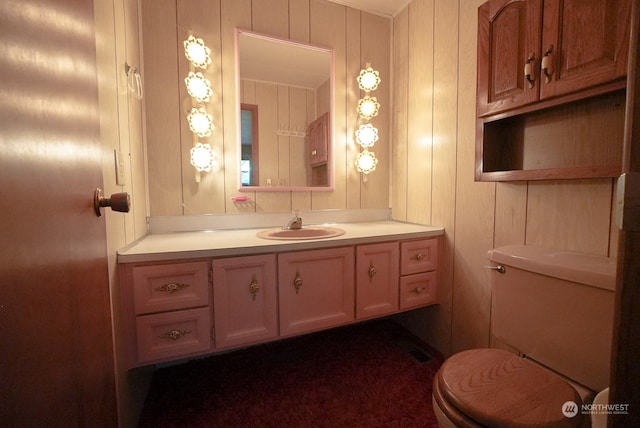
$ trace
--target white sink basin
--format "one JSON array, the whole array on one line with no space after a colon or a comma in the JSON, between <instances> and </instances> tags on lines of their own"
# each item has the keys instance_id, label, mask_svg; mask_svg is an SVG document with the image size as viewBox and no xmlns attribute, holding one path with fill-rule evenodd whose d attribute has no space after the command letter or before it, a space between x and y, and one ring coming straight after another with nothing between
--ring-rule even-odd
<instances>
[{"instance_id":1,"label":"white sink basin","mask_svg":"<svg viewBox=\"0 0 640 428\"><path fill-rule=\"evenodd\" d=\"M286 229L278 228L263 230L257 233L256 236L263 239L284 240L306 240L327 238L339 236L346 232L342 229L333 227L313 226L308 227L304 227L301 229Z\"/></svg>"}]
</instances>

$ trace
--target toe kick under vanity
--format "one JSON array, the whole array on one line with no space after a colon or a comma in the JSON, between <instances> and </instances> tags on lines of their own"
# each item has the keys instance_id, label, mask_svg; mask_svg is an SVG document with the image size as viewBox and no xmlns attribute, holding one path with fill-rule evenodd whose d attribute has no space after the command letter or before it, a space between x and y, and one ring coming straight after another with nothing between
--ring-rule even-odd
<instances>
[{"instance_id":1,"label":"toe kick under vanity","mask_svg":"<svg viewBox=\"0 0 640 428\"><path fill-rule=\"evenodd\" d=\"M346 233L332 238L297 240L267 240L256 236L260 229L216 230L148 235L117 253L129 368L214 353L389 315L438 303L438 259L443 228L390 221L332 224Z\"/></svg>"}]
</instances>

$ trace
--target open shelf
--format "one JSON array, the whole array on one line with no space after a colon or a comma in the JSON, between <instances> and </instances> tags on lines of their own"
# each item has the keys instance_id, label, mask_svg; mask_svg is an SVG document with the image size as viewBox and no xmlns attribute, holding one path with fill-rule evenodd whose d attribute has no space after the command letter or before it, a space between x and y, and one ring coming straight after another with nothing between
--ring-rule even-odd
<instances>
[{"instance_id":1,"label":"open shelf","mask_svg":"<svg viewBox=\"0 0 640 428\"><path fill-rule=\"evenodd\" d=\"M545 109L478 118L478 143L476 153L476 180L481 181L501 181L606 177L614 177L620 175L624 133L625 107L625 89L550 107Z\"/></svg>"}]
</instances>

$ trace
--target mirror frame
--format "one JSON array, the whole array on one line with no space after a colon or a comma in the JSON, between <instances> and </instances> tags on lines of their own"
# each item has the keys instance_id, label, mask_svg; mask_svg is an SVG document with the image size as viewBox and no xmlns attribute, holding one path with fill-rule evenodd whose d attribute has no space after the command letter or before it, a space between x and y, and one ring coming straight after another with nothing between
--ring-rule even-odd
<instances>
[{"instance_id":1,"label":"mirror frame","mask_svg":"<svg viewBox=\"0 0 640 428\"><path fill-rule=\"evenodd\" d=\"M237 150L236 167L238 171L237 176L237 183L238 191L244 192L263 191L333 191L335 188L335 171L334 162L335 128L334 124L335 112L335 53L333 49L290 40L263 34L239 28L235 28L236 81L236 114ZM328 185L324 186L246 186L242 185L242 181L240 165L242 149L241 126L241 89L240 66L240 35L246 35L266 40L323 52L328 53L330 58L330 93L329 100L330 104L329 117L329 132L327 172L328 174Z\"/></svg>"}]
</instances>

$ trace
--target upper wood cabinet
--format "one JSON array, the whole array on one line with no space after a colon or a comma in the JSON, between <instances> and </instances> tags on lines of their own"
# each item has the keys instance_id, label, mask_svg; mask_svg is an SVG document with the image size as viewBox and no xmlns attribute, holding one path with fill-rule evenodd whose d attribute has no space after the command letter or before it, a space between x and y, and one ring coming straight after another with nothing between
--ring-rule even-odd
<instances>
[{"instance_id":1,"label":"upper wood cabinet","mask_svg":"<svg viewBox=\"0 0 640 428\"><path fill-rule=\"evenodd\" d=\"M538 84L531 85L524 75L525 65L533 72L537 58L539 63L541 44L540 36L542 25L542 0L531 0L507 1L488 1L480 7L478 13L478 98L477 111L479 115L501 111L530 103L539 99Z\"/></svg>"},{"instance_id":2,"label":"upper wood cabinet","mask_svg":"<svg viewBox=\"0 0 640 428\"><path fill-rule=\"evenodd\" d=\"M625 95L630 29L630 0L489 0L478 9L477 123L475 180L480 181L499 181L614 177L620 174L623 144Z\"/></svg>"},{"instance_id":3,"label":"upper wood cabinet","mask_svg":"<svg viewBox=\"0 0 640 428\"><path fill-rule=\"evenodd\" d=\"M478 36L478 116L485 116L559 96L573 93L619 80L618 88L623 87L627 66L630 4L629 0L588 1L577 0L491 0L479 7ZM592 91L588 95L611 91L610 87L602 87L601 91Z\"/></svg>"},{"instance_id":4,"label":"upper wood cabinet","mask_svg":"<svg viewBox=\"0 0 640 428\"><path fill-rule=\"evenodd\" d=\"M315 166L325 164L328 162L328 146L329 118L329 114L325 113L311 123L308 128L308 142L309 146L308 153L308 162L310 166Z\"/></svg>"},{"instance_id":5,"label":"upper wood cabinet","mask_svg":"<svg viewBox=\"0 0 640 428\"><path fill-rule=\"evenodd\" d=\"M629 20L631 5L630 0L606 0L596 1L574 0L545 0L544 4L541 59L540 66L540 95L541 99L570 93L626 77L629 43Z\"/></svg>"}]
</instances>

